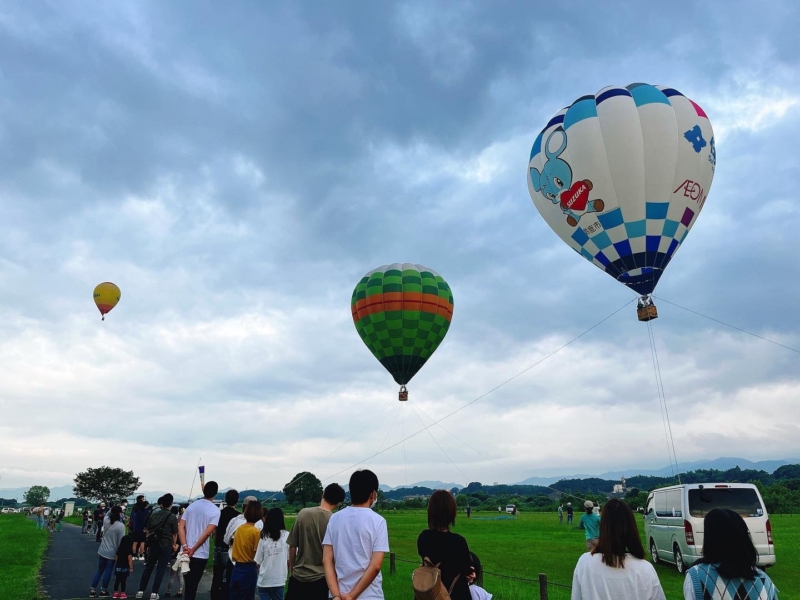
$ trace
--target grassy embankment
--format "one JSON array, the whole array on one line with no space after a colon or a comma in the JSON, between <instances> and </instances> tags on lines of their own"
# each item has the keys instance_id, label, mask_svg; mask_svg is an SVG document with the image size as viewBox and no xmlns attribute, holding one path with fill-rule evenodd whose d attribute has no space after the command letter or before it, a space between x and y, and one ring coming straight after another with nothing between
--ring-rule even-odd
<instances>
[{"instance_id":1,"label":"grassy embankment","mask_svg":"<svg viewBox=\"0 0 800 600\"><path fill-rule=\"evenodd\" d=\"M35 522L20 514L0 515L0 599L19 600L38 600L42 597L39 591L39 573L48 541L48 532L35 529Z\"/></svg>"}]
</instances>

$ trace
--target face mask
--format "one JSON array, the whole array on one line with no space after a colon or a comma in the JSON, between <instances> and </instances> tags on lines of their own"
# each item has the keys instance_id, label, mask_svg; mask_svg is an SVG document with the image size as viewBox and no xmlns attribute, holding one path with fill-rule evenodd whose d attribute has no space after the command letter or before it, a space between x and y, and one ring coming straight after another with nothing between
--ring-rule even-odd
<instances>
[{"instance_id":1,"label":"face mask","mask_svg":"<svg viewBox=\"0 0 800 600\"><path fill-rule=\"evenodd\" d=\"M372 502L370 506L370 508L374 508L376 506L377 502L377 495L376 493L375 498Z\"/></svg>"}]
</instances>

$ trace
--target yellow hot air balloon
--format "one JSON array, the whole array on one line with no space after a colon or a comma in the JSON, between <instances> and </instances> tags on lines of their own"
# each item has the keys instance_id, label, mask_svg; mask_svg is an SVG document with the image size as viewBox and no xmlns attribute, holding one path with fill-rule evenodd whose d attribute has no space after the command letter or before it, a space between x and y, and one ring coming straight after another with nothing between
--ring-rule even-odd
<instances>
[{"instance_id":1,"label":"yellow hot air balloon","mask_svg":"<svg viewBox=\"0 0 800 600\"><path fill-rule=\"evenodd\" d=\"M114 283L108 282L104 282L95 287L93 295L94 301L102 316L103 321L105 317L105 314L111 311L117 304L121 297L121 291Z\"/></svg>"}]
</instances>

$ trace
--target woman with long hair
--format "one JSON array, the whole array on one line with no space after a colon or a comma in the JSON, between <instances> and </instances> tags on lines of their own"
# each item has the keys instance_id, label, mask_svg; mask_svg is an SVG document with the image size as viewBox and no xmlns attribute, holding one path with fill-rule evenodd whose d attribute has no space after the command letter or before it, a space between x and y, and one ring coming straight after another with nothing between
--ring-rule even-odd
<instances>
[{"instance_id":1,"label":"woman with long hair","mask_svg":"<svg viewBox=\"0 0 800 600\"><path fill-rule=\"evenodd\" d=\"M572 600L665 600L665 595L654 568L645 558L645 554L634 515L628 504L621 500L612 498L602 508L598 542L593 550L582 555L576 565L573 577Z\"/></svg>"},{"instance_id":2,"label":"woman with long hair","mask_svg":"<svg viewBox=\"0 0 800 600\"><path fill-rule=\"evenodd\" d=\"M716 600L777 600L777 590L769 577L761 570L756 567L758 557L756 549L750 537L747 524L739 514L729 509L713 509L707 513L704 519L703 546L703 557L687 571L684 583L684 600L703 600L710 597Z\"/></svg>"},{"instance_id":3,"label":"woman with long hair","mask_svg":"<svg viewBox=\"0 0 800 600\"><path fill-rule=\"evenodd\" d=\"M469 586L475 575L472 566L472 561L467 543L464 537L451 531L450 528L455 525L457 510L457 506L452 493L446 490L435 490L428 501L428 529L422 531L417 539L418 553L423 562L426 558L434 565L439 565L443 585L447 589L452 600L471 600Z\"/></svg>"},{"instance_id":4,"label":"woman with long hair","mask_svg":"<svg viewBox=\"0 0 800 600\"><path fill-rule=\"evenodd\" d=\"M260 600L283 600L288 571L289 549L287 542L289 533L286 529L283 511L276 507L268 510L256 554L255 560L259 565L259 573L257 583L258 594Z\"/></svg>"}]
</instances>

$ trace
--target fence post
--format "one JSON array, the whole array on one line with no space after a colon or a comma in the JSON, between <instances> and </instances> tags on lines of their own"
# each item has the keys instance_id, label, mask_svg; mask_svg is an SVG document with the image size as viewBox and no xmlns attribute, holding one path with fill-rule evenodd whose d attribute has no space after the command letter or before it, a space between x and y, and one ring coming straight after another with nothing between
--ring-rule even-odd
<instances>
[{"instance_id":1,"label":"fence post","mask_svg":"<svg viewBox=\"0 0 800 600\"><path fill-rule=\"evenodd\" d=\"M548 600L547 577L545 573L539 573L539 580L540 600Z\"/></svg>"},{"instance_id":2,"label":"fence post","mask_svg":"<svg viewBox=\"0 0 800 600\"><path fill-rule=\"evenodd\" d=\"M395 574L396 570L396 555L394 552L390 552L390 574Z\"/></svg>"}]
</instances>

